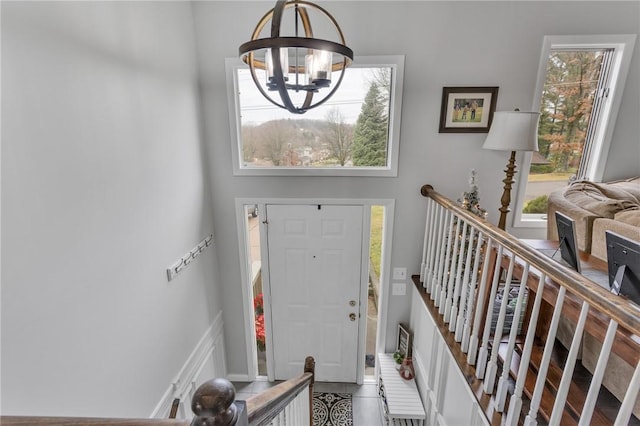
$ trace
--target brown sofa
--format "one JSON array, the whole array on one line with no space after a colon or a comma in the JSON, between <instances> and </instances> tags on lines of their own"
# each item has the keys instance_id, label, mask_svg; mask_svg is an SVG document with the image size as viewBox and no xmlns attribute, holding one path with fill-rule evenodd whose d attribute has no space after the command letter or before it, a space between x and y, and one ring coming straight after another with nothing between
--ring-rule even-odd
<instances>
[{"instance_id":1,"label":"brown sofa","mask_svg":"<svg viewBox=\"0 0 640 426\"><path fill-rule=\"evenodd\" d=\"M606 260L605 230L610 230L636 241L640 241L640 176L629 179L605 183L595 183L587 181L577 181L564 188L552 192L549 197L548 211L547 240L558 240L555 216L556 210L576 220L576 234L579 249L589 253L601 259Z\"/></svg>"}]
</instances>

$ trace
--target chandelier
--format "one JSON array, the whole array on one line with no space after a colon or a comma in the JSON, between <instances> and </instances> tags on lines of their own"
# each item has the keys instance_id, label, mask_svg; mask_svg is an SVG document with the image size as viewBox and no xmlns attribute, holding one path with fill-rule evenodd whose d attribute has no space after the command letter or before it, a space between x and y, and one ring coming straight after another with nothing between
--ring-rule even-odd
<instances>
[{"instance_id":1,"label":"chandelier","mask_svg":"<svg viewBox=\"0 0 640 426\"><path fill-rule=\"evenodd\" d=\"M239 47L240 58L248 65L254 82L263 96L275 105L296 114L301 114L324 103L335 93L343 78L346 69L353 61L353 51L346 46L342 32L334 18L324 9L310 2L301 0L278 0L274 8L267 12L258 23L250 40ZM326 19L319 28L330 31L336 41L315 38L310 20L310 13ZM265 70L266 82L260 83L256 70ZM341 71L338 80L331 86L332 72ZM260 36L269 22L271 22L269 37ZM293 35L281 35L282 30L289 32ZM272 96L277 92L279 99ZM301 29L304 34L300 35Z\"/></svg>"}]
</instances>

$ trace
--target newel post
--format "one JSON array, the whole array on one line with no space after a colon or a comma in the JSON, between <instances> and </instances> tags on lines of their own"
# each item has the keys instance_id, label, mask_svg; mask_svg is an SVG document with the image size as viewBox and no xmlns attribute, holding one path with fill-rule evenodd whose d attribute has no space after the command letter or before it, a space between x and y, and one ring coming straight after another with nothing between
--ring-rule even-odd
<instances>
[{"instance_id":1,"label":"newel post","mask_svg":"<svg viewBox=\"0 0 640 426\"><path fill-rule=\"evenodd\" d=\"M313 392L315 376L315 361L313 357L309 356L305 358L304 373L311 373L311 380L309 384L309 406L310 420L309 424L313 426Z\"/></svg>"},{"instance_id":2,"label":"newel post","mask_svg":"<svg viewBox=\"0 0 640 426\"><path fill-rule=\"evenodd\" d=\"M192 410L195 416L190 426L231 426L247 424L246 410L244 405L238 405L234 402L236 393L233 384L227 380L222 378L215 378L204 383L195 391L192 401Z\"/></svg>"}]
</instances>

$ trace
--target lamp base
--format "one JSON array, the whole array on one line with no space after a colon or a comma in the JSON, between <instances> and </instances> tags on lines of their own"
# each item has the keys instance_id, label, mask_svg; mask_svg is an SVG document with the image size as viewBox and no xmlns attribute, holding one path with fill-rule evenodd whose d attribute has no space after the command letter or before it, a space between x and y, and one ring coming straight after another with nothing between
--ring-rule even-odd
<instances>
[{"instance_id":1,"label":"lamp base","mask_svg":"<svg viewBox=\"0 0 640 426\"><path fill-rule=\"evenodd\" d=\"M501 207L499 208L500 214L498 225L499 229L506 230L506 221L507 215L510 211L509 207L511 200L511 194L512 184L515 182L513 178L516 172L516 166L515 161L516 151L512 151L510 158L505 170L506 176L503 181L504 185L504 190L501 199Z\"/></svg>"}]
</instances>

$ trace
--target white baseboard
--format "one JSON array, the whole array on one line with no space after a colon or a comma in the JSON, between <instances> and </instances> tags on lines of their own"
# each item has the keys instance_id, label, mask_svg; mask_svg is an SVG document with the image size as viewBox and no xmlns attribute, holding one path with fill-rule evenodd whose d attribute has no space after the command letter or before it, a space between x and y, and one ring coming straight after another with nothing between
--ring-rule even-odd
<instances>
[{"instance_id":1,"label":"white baseboard","mask_svg":"<svg viewBox=\"0 0 640 426\"><path fill-rule=\"evenodd\" d=\"M227 380L228 380L232 382L250 382L252 381L247 374L230 374L226 376Z\"/></svg>"},{"instance_id":2,"label":"white baseboard","mask_svg":"<svg viewBox=\"0 0 640 426\"><path fill-rule=\"evenodd\" d=\"M191 405L191 399L199 384L214 377L226 377L226 365L223 330L222 312L219 312L191 353L185 363L172 381L149 417L154 418L168 418L172 404L175 398L180 399L178 418L192 418ZM208 377L201 377L204 373Z\"/></svg>"}]
</instances>

